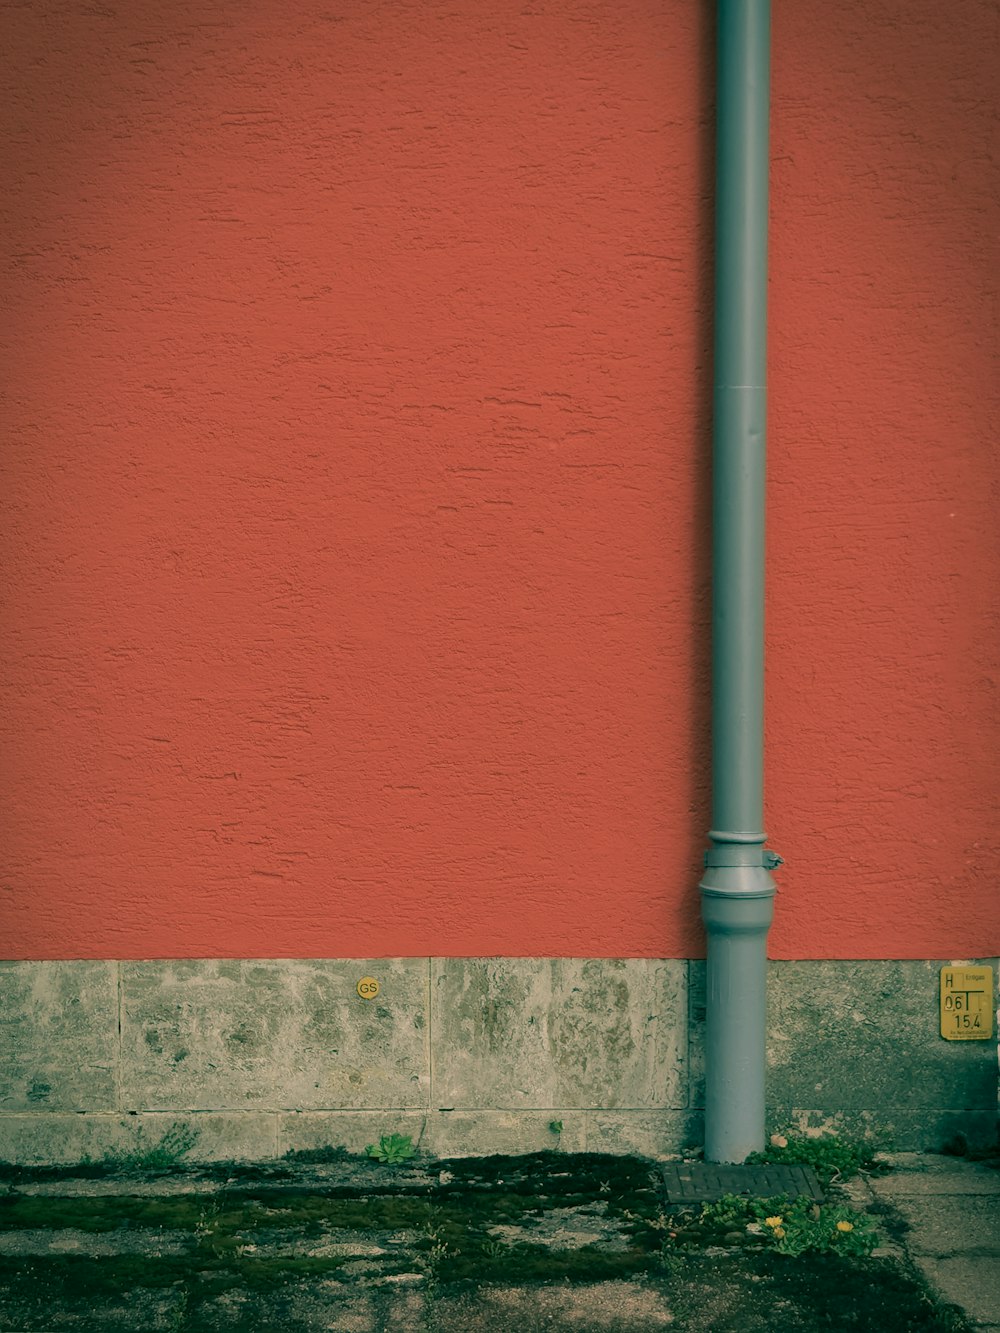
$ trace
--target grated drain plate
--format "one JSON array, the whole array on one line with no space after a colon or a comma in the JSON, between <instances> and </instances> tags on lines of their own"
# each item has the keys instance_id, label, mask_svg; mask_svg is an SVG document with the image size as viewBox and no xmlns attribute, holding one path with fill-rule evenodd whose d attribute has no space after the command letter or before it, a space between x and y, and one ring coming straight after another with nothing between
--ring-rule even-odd
<instances>
[{"instance_id":1,"label":"grated drain plate","mask_svg":"<svg viewBox=\"0 0 1000 1333\"><path fill-rule=\"evenodd\" d=\"M794 1164L720 1165L701 1163L665 1163L662 1168L668 1202L675 1204L715 1201L727 1194L749 1197L769 1198L777 1195L804 1196L820 1201L825 1197L813 1167Z\"/></svg>"}]
</instances>

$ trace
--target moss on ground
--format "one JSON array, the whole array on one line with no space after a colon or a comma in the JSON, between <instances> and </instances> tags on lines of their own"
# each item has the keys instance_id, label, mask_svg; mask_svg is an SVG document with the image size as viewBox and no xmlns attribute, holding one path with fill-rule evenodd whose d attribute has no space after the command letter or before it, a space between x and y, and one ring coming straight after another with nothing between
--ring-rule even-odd
<instances>
[{"instance_id":1,"label":"moss on ground","mask_svg":"<svg viewBox=\"0 0 1000 1333\"><path fill-rule=\"evenodd\" d=\"M746 1274L766 1281L770 1298L786 1303L789 1309L807 1313L808 1323L780 1321L783 1331L796 1328L867 1332L876 1329L884 1333L971 1333L971 1326L960 1313L940 1304L916 1275L889 1259L846 1259L832 1255L809 1255L793 1260L771 1253L759 1253L744 1261Z\"/></svg>"},{"instance_id":2,"label":"moss on ground","mask_svg":"<svg viewBox=\"0 0 1000 1333\"><path fill-rule=\"evenodd\" d=\"M178 1302L183 1333L221 1328L218 1301L238 1292L250 1305L308 1286L329 1293L332 1282L345 1292L376 1268L379 1277L422 1271L433 1298L486 1284L523 1285L625 1280L641 1276L665 1289L680 1330L743 1333L780 1326L785 1333L879 1329L880 1333L964 1333L966 1323L933 1301L918 1276L892 1261L820 1255L784 1256L759 1249L706 1254L703 1246L726 1242L726 1235L703 1227L688 1249L665 1241L669 1225L659 1169L648 1159L548 1152L515 1157L464 1158L433 1162L410 1193L390 1169L373 1163L349 1184L302 1180L294 1163L273 1167L280 1175L220 1167L225 1186L214 1193L58 1197L14 1192L0 1199L0 1230L71 1229L100 1234L145 1232L146 1239L166 1230L186 1237L187 1254L164 1256L129 1254L99 1258L53 1255L0 1258L0 1330L87 1325L49 1317L52 1311L88 1311L102 1301L129 1304L130 1295L145 1290ZM610 1223L617 1241L560 1249L544 1243L544 1228L576 1207ZM368 1237L381 1251L372 1265L365 1254L307 1254L316 1236L327 1242ZM499 1227L517 1228L517 1239L498 1240ZM3 1322L7 1310L18 1312L19 1323Z\"/></svg>"},{"instance_id":3,"label":"moss on ground","mask_svg":"<svg viewBox=\"0 0 1000 1333\"><path fill-rule=\"evenodd\" d=\"M430 1205L425 1199L402 1196L376 1198L339 1197L334 1193L276 1191L259 1189L208 1195L160 1197L109 1196L64 1198L45 1196L13 1195L0 1199L0 1231L68 1228L94 1233L133 1228L197 1231L209 1225L215 1234L232 1233L260 1227L290 1229L317 1223L341 1229L404 1229L422 1225L428 1218Z\"/></svg>"},{"instance_id":4,"label":"moss on ground","mask_svg":"<svg viewBox=\"0 0 1000 1333\"><path fill-rule=\"evenodd\" d=\"M347 1260L342 1257L287 1256L270 1258L249 1258L236 1255L216 1256L203 1250L190 1256L150 1258L146 1256L127 1255L99 1258L76 1256L36 1256L23 1260L0 1258L0 1282L8 1291L27 1278L33 1287L44 1287L55 1298L76 1299L125 1294L138 1288L169 1288L178 1283L193 1284L198 1297L238 1287L261 1290L305 1277L336 1278Z\"/></svg>"},{"instance_id":5,"label":"moss on ground","mask_svg":"<svg viewBox=\"0 0 1000 1333\"><path fill-rule=\"evenodd\" d=\"M649 1254L634 1250L610 1251L593 1244L570 1250L552 1250L543 1245L519 1243L496 1252L471 1245L442 1257L436 1266L435 1276L441 1284L465 1281L503 1283L593 1282L619 1280L658 1271L659 1261Z\"/></svg>"},{"instance_id":6,"label":"moss on ground","mask_svg":"<svg viewBox=\"0 0 1000 1333\"><path fill-rule=\"evenodd\" d=\"M565 1276L571 1281L591 1282L647 1274L646 1280L664 1288L680 1333L766 1333L779 1326L783 1333L872 1333L973 1333L961 1314L936 1303L913 1275L886 1260L845 1261L829 1256L806 1256L792 1262L771 1254L690 1255L680 1270L664 1275L623 1262L617 1272L594 1271L591 1254L577 1251ZM49 1329L53 1311L88 1313L142 1288L183 1295L183 1317L176 1327L186 1333L259 1328L259 1310L275 1308L270 1304L282 1289L338 1278L339 1260L304 1258L209 1265L194 1269L183 1260L167 1259L152 1262L132 1256L102 1260L63 1256L32 1261L29 1268L0 1259L0 1286L12 1303L2 1308L34 1309L38 1318L15 1325L20 1329ZM436 1287L437 1300L499 1280L504 1284L551 1283L555 1275L544 1265L532 1270L530 1256L522 1256L524 1262L502 1270L477 1268ZM235 1290L246 1294L243 1313L220 1317L218 1299ZM91 1325L60 1317L59 1326L89 1329Z\"/></svg>"}]
</instances>

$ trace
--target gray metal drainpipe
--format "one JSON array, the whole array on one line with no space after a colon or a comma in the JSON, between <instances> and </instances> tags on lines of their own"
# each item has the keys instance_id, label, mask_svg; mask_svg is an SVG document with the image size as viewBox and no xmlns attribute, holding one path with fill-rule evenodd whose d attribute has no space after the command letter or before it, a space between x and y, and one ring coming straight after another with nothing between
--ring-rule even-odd
<instances>
[{"instance_id":1,"label":"gray metal drainpipe","mask_svg":"<svg viewBox=\"0 0 1000 1333\"><path fill-rule=\"evenodd\" d=\"M713 484L713 786L711 842L700 887L707 944L705 1159L735 1164L765 1145L766 950L776 888L769 872L781 859L763 847L763 687L766 326L770 0L719 0L717 40L717 138Z\"/></svg>"}]
</instances>

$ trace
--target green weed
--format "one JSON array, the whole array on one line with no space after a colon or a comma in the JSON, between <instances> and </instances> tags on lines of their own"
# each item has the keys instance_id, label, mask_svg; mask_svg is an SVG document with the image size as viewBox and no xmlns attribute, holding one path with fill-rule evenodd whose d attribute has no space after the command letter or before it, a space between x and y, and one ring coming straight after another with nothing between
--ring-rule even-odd
<instances>
[{"instance_id":1,"label":"green weed","mask_svg":"<svg viewBox=\"0 0 1000 1333\"><path fill-rule=\"evenodd\" d=\"M764 1151L750 1154L746 1160L748 1164L775 1163L808 1165L812 1167L824 1188L832 1183L846 1180L858 1174L860 1170L875 1171L886 1169L874 1159L881 1146L876 1140L842 1138L833 1134L815 1137L775 1134Z\"/></svg>"},{"instance_id":2,"label":"green weed","mask_svg":"<svg viewBox=\"0 0 1000 1333\"><path fill-rule=\"evenodd\" d=\"M415 1151L411 1136L394 1133L390 1135L382 1135L377 1145L366 1145L365 1152L369 1157L390 1165L403 1162L415 1156Z\"/></svg>"},{"instance_id":3,"label":"green weed","mask_svg":"<svg viewBox=\"0 0 1000 1333\"><path fill-rule=\"evenodd\" d=\"M175 1122L165 1132L157 1143L143 1147L141 1140L137 1147L129 1151L117 1151L106 1154L96 1166L119 1170L150 1170L167 1169L178 1165L196 1145L200 1136L198 1131L179 1122ZM94 1165L86 1156L80 1164L85 1167Z\"/></svg>"},{"instance_id":4,"label":"green weed","mask_svg":"<svg viewBox=\"0 0 1000 1333\"><path fill-rule=\"evenodd\" d=\"M660 1218L645 1225L665 1233L662 1244L667 1248L669 1240L686 1247L703 1246L721 1242L772 1248L777 1253L793 1257L807 1253L867 1256L877 1247L880 1238L870 1219L841 1204L819 1204L806 1197L792 1198L784 1196L764 1200L726 1194L719 1200L703 1204L700 1213L692 1217L680 1214Z\"/></svg>"}]
</instances>

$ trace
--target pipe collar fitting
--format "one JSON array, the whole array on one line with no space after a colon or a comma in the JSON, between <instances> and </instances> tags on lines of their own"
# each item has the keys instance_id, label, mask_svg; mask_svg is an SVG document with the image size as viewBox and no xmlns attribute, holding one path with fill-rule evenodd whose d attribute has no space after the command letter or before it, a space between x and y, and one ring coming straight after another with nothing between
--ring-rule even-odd
<instances>
[{"instance_id":1,"label":"pipe collar fitting","mask_svg":"<svg viewBox=\"0 0 1000 1333\"><path fill-rule=\"evenodd\" d=\"M714 866L707 869L699 884L703 897L743 899L772 899L776 893L776 886L769 872L758 860L756 865L730 865Z\"/></svg>"},{"instance_id":2,"label":"pipe collar fitting","mask_svg":"<svg viewBox=\"0 0 1000 1333\"><path fill-rule=\"evenodd\" d=\"M775 852L757 845L741 844L728 844L712 847L704 853L704 868L717 867L761 867L767 870L772 870L785 863L783 858Z\"/></svg>"},{"instance_id":3,"label":"pipe collar fitting","mask_svg":"<svg viewBox=\"0 0 1000 1333\"><path fill-rule=\"evenodd\" d=\"M765 936L773 920L775 888L767 872L762 869L753 870L742 868L734 872L741 876L754 875L759 879L737 885L714 882L714 877L719 875L732 876L733 870L712 870L702 882L701 915L711 945L712 940L727 936L754 935Z\"/></svg>"}]
</instances>

